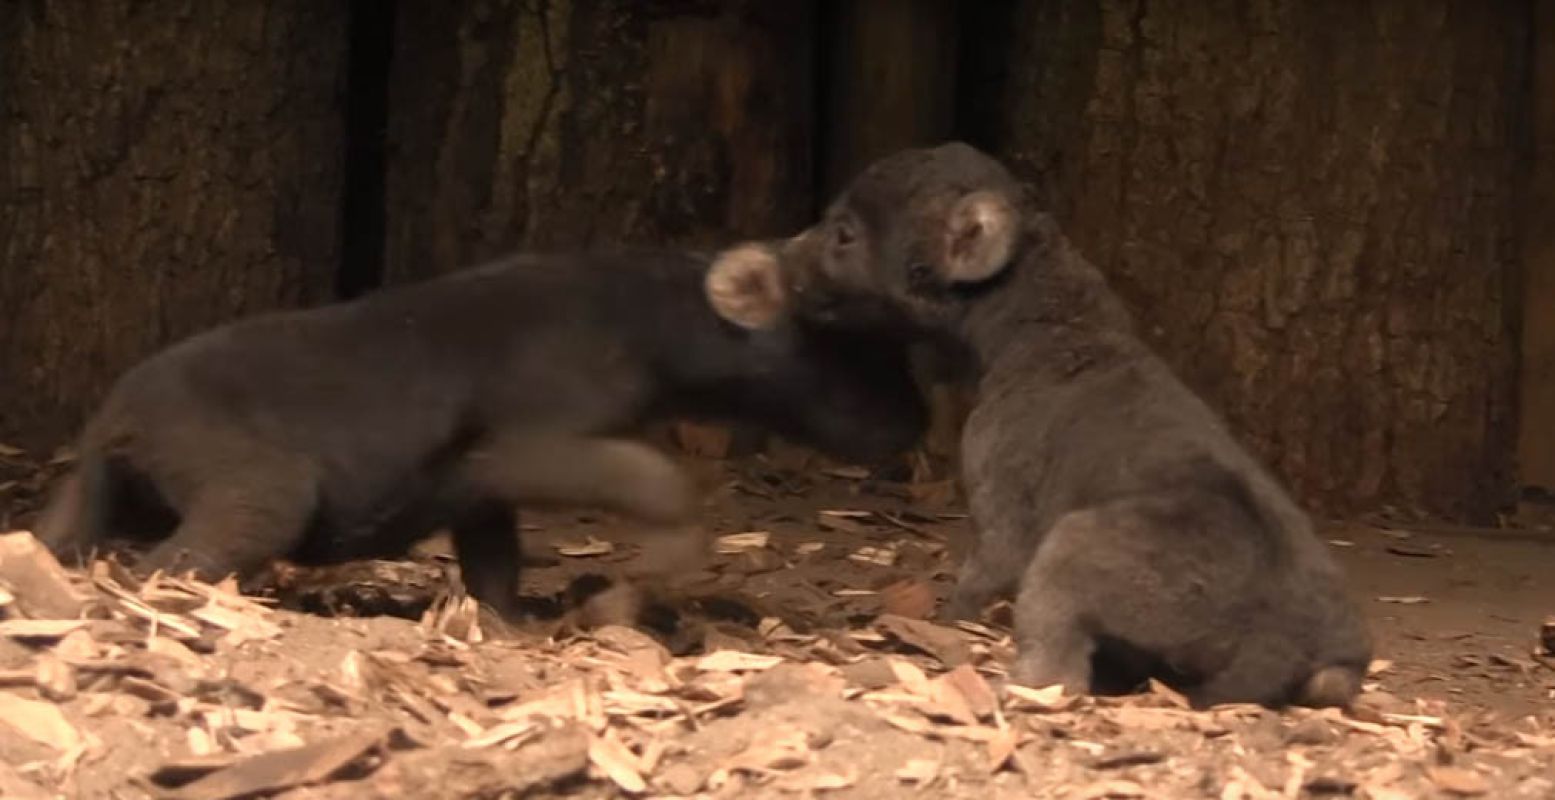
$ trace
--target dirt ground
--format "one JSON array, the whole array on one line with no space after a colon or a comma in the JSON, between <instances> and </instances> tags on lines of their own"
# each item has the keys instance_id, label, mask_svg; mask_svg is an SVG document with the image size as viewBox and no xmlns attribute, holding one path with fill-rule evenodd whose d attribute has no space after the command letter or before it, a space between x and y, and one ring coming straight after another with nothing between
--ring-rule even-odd
<instances>
[{"instance_id":1,"label":"dirt ground","mask_svg":"<svg viewBox=\"0 0 1555 800\"><path fill-rule=\"evenodd\" d=\"M38 619L0 573L0 797L604 797L608 796L1214 798L1369 797L1555 798L1555 661L1540 649L1541 626L1555 609L1555 538L1446 528L1422 533L1347 522L1325 530L1373 621L1379 656L1367 693L1353 712L1271 711L1238 705L1193 713L1165 687L1123 698L1068 698L1054 691L1003 685L1011 645L997 609L986 626L943 627L924 620L948 590L970 531L945 486L873 482L857 471L757 460L719 467L707 517L721 549L706 569L688 569L672 589L672 611L648 615L645 626L578 630L563 618L512 631L482 618L450 588L451 566L435 540L410 559L321 572L281 568L258 597L170 577L143 583L105 563L69 578L88 601L80 620ZM525 516L525 591L540 609L563 610L589 576L612 574L635 558L636 530L606 516L552 513ZM0 508L34 504L38 481L20 472L13 482L0 473Z\"/></svg>"}]
</instances>

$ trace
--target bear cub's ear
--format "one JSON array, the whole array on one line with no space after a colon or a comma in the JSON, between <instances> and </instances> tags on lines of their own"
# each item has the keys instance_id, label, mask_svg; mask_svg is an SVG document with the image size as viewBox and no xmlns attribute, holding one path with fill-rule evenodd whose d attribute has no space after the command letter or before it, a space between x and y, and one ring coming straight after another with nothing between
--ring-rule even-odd
<instances>
[{"instance_id":1,"label":"bear cub's ear","mask_svg":"<svg viewBox=\"0 0 1555 800\"><path fill-rule=\"evenodd\" d=\"M761 330L773 328L788 315L789 298L780 262L772 249L760 244L743 244L719 253L707 271L704 281L704 291L710 305L718 316L740 327L750 330Z\"/></svg>"},{"instance_id":2,"label":"bear cub's ear","mask_svg":"<svg viewBox=\"0 0 1555 800\"><path fill-rule=\"evenodd\" d=\"M943 259L937 266L942 279L949 283L978 283L992 278L1004 269L1013 257L1020 228L1019 213L1014 204L1000 192L978 191L963 196L952 208L946 219Z\"/></svg>"}]
</instances>

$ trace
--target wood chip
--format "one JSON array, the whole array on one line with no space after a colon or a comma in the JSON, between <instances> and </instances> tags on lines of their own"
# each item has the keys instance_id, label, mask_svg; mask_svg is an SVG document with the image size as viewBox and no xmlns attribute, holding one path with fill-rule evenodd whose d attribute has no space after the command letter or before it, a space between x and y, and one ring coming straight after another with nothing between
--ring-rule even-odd
<instances>
[{"instance_id":1,"label":"wood chip","mask_svg":"<svg viewBox=\"0 0 1555 800\"><path fill-rule=\"evenodd\" d=\"M1078 702L1078 697L1066 694L1061 684L1056 684L1041 688L1031 688L1012 683L1005 686L1005 693L1019 704L1031 709L1045 711L1059 711L1066 710Z\"/></svg>"},{"instance_id":2,"label":"wood chip","mask_svg":"<svg viewBox=\"0 0 1555 800\"><path fill-rule=\"evenodd\" d=\"M921 620L916 620L890 614L882 614L875 622L879 629L903 642L934 657L947 666L953 667L971 661L971 651L967 641L957 630Z\"/></svg>"},{"instance_id":3,"label":"wood chip","mask_svg":"<svg viewBox=\"0 0 1555 800\"><path fill-rule=\"evenodd\" d=\"M94 585L114 599L118 610L131 617L147 623L154 629L163 629L184 640L196 640L201 638L201 633L198 628L174 615L163 613L143 602L111 579L105 578L94 579Z\"/></svg>"},{"instance_id":4,"label":"wood chip","mask_svg":"<svg viewBox=\"0 0 1555 800\"><path fill-rule=\"evenodd\" d=\"M1117 769L1161 763L1166 760L1166 755L1157 751L1145 750L1128 750L1096 757L1089 765L1092 769L1103 770Z\"/></svg>"},{"instance_id":5,"label":"wood chip","mask_svg":"<svg viewBox=\"0 0 1555 800\"><path fill-rule=\"evenodd\" d=\"M715 553L726 555L734 555L739 554L747 550L764 548L768 546L771 536L770 531L749 531L749 532L730 534L718 537L715 542Z\"/></svg>"},{"instance_id":6,"label":"wood chip","mask_svg":"<svg viewBox=\"0 0 1555 800\"><path fill-rule=\"evenodd\" d=\"M1379 596L1375 599L1379 602L1390 604L1411 605L1424 604L1429 602L1428 598L1421 596Z\"/></svg>"},{"instance_id":7,"label":"wood chip","mask_svg":"<svg viewBox=\"0 0 1555 800\"><path fill-rule=\"evenodd\" d=\"M1422 558L1434 558L1441 555L1441 551L1431 546L1417 546L1408 544L1398 543L1385 545L1385 551L1391 554L1407 557Z\"/></svg>"},{"instance_id":8,"label":"wood chip","mask_svg":"<svg viewBox=\"0 0 1555 800\"><path fill-rule=\"evenodd\" d=\"M167 796L179 800L220 800L281 791L287 789L320 783L362 758L382 743L386 738L383 732L351 734L317 743L264 753L240 761L189 783Z\"/></svg>"},{"instance_id":9,"label":"wood chip","mask_svg":"<svg viewBox=\"0 0 1555 800\"><path fill-rule=\"evenodd\" d=\"M70 751L80 746L83 742L81 735L55 704L22 697L10 692L0 691L0 723L12 728L19 734L39 743L61 751Z\"/></svg>"},{"instance_id":10,"label":"wood chip","mask_svg":"<svg viewBox=\"0 0 1555 800\"><path fill-rule=\"evenodd\" d=\"M242 757L229 753L211 753L200 755L195 755L166 762L153 771L148 777L151 782L165 788L175 788L186 784L217 771L231 766Z\"/></svg>"},{"instance_id":11,"label":"wood chip","mask_svg":"<svg viewBox=\"0 0 1555 800\"><path fill-rule=\"evenodd\" d=\"M964 699L968 709L978 718L986 718L994 714L998 706L998 700L992 689L980 674L968 664L962 664L937 680L952 688Z\"/></svg>"},{"instance_id":12,"label":"wood chip","mask_svg":"<svg viewBox=\"0 0 1555 800\"><path fill-rule=\"evenodd\" d=\"M1185 710L1191 708L1191 704L1186 696L1156 679L1151 677L1148 682L1149 689L1152 695L1164 699L1174 707Z\"/></svg>"},{"instance_id":13,"label":"wood chip","mask_svg":"<svg viewBox=\"0 0 1555 800\"><path fill-rule=\"evenodd\" d=\"M518 720L499 723L468 739L461 745L466 748L481 748L495 746L519 739L539 730L540 724L532 718L526 718Z\"/></svg>"},{"instance_id":14,"label":"wood chip","mask_svg":"<svg viewBox=\"0 0 1555 800\"><path fill-rule=\"evenodd\" d=\"M4 761L0 761L0 796L9 800L54 800L61 795L46 790L29 779Z\"/></svg>"},{"instance_id":15,"label":"wood chip","mask_svg":"<svg viewBox=\"0 0 1555 800\"><path fill-rule=\"evenodd\" d=\"M34 682L41 694L47 699L54 702L65 702L76 696L78 688L74 669L57 656L49 653L43 653L37 657L34 667Z\"/></svg>"},{"instance_id":16,"label":"wood chip","mask_svg":"<svg viewBox=\"0 0 1555 800\"><path fill-rule=\"evenodd\" d=\"M888 661L888 665L892 673L905 690L921 698L927 698L932 692L930 680L920 667L906 660L898 658L893 658Z\"/></svg>"},{"instance_id":17,"label":"wood chip","mask_svg":"<svg viewBox=\"0 0 1555 800\"><path fill-rule=\"evenodd\" d=\"M894 548L869 546L863 546L849 554L848 558L852 561L886 567L894 565L897 559L897 552Z\"/></svg>"},{"instance_id":18,"label":"wood chip","mask_svg":"<svg viewBox=\"0 0 1555 800\"><path fill-rule=\"evenodd\" d=\"M599 539L593 536L589 536L582 542L557 542L555 548L560 555L571 557L594 557L612 554L616 548L613 542Z\"/></svg>"},{"instance_id":19,"label":"wood chip","mask_svg":"<svg viewBox=\"0 0 1555 800\"><path fill-rule=\"evenodd\" d=\"M1078 800L1125 800L1131 798L1142 798L1147 796L1144 787L1135 782L1127 780L1108 780L1081 788L1074 796Z\"/></svg>"},{"instance_id":20,"label":"wood chip","mask_svg":"<svg viewBox=\"0 0 1555 800\"><path fill-rule=\"evenodd\" d=\"M36 619L72 619L79 616L84 606L84 599L71 582L66 572L49 550L28 531L0 534L0 579L14 599L14 605L29 617Z\"/></svg>"},{"instance_id":21,"label":"wood chip","mask_svg":"<svg viewBox=\"0 0 1555 800\"><path fill-rule=\"evenodd\" d=\"M234 646L250 640L275 638L282 632L279 626L253 611L246 611L214 603L210 603L187 613L190 617L227 632L226 642Z\"/></svg>"},{"instance_id":22,"label":"wood chip","mask_svg":"<svg viewBox=\"0 0 1555 800\"><path fill-rule=\"evenodd\" d=\"M26 640L57 640L84 628L89 624L87 620L77 619L13 619L0 622L0 636Z\"/></svg>"},{"instance_id":23,"label":"wood chip","mask_svg":"<svg viewBox=\"0 0 1555 800\"><path fill-rule=\"evenodd\" d=\"M927 619L933 612L936 605L936 596L933 587L925 581L910 578L888 585L879 591L883 612L911 619Z\"/></svg>"},{"instance_id":24,"label":"wood chip","mask_svg":"<svg viewBox=\"0 0 1555 800\"><path fill-rule=\"evenodd\" d=\"M1008 763L1020 744L1020 734L1013 728L1003 728L996 731L986 744L987 758L987 768L990 773L999 771Z\"/></svg>"},{"instance_id":25,"label":"wood chip","mask_svg":"<svg viewBox=\"0 0 1555 800\"><path fill-rule=\"evenodd\" d=\"M709 777L708 784L716 789L725 783L734 772L766 772L774 770L792 770L809 764L813 759L807 734L799 730L790 730L759 739L730 759Z\"/></svg>"},{"instance_id":26,"label":"wood chip","mask_svg":"<svg viewBox=\"0 0 1555 800\"><path fill-rule=\"evenodd\" d=\"M862 536L869 534L870 527L858 522L858 518L868 518L868 511L861 514L846 514L842 512L830 511L821 511L817 517L817 525L824 530L828 530L840 533Z\"/></svg>"},{"instance_id":27,"label":"wood chip","mask_svg":"<svg viewBox=\"0 0 1555 800\"><path fill-rule=\"evenodd\" d=\"M1426 772L1431 781L1442 790L1459 796L1477 796L1487 794L1492 786L1485 777L1474 771L1466 768L1446 766L1427 767Z\"/></svg>"},{"instance_id":28,"label":"wood chip","mask_svg":"<svg viewBox=\"0 0 1555 800\"><path fill-rule=\"evenodd\" d=\"M706 672L724 672L763 671L783 663L784 659L778 656L764 655L728 650L719 650L697 659L696 669Z\"/></svg>"},{"instance_id":29,"label":"wood chip","mask_svg":"<svg viewBox=\"0 0 1555 800\"><path fill-rule=\"evenodd\" d=\"M902 767L895 771L895 776L899 781L925 786L933 782L938 776L941 767L939 761L932 759L910 759Z\"/></svg>"},{"instance_id":30,"label":"wood chip","mask_svg":"<svg viewBox=\"0 0 1555 800\"><path fill-rule=\"evenodd\" d=\"M612 729L606 731L605 736L591 737L588 749L588 759L625 792L636 794L646 791L647 786L640 772L637 759L619 739L616 732Z\"/></svg>"},{"instance_id":31,"label":"wood chip","mask_svg":"<svg viewBox=\"0 0 1555 800\"><path fill-rule=\"evenodd\" d=\"M852 787L855 782L853 778L834 772L823 771L819 772L803 772L787 775L775 784L782 791L798 793L804 795L827 791L836 791Z\"/></svg>"}]
</instances>

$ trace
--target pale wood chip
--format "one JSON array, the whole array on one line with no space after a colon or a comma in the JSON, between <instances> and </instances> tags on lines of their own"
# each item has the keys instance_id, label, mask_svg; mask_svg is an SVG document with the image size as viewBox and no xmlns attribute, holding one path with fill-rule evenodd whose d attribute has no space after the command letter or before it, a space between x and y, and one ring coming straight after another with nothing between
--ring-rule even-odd
<instances>
[{"instance_id":1,"label":"pale wood chip","mask_svg":"<svg viewBox=\"0 0 1555 800\"><path fill-rule=\"evenodd\" d=\"M1040 688L1033 688L1011 683L1004 687L1006 695L1013 700L1017 706L1030 710L1049 711L1063 711L1073 707L1081 700L1078 696L1066 694L1064 688L1060 683Z\"/></svg>"},{"instance_id":2,"label":"pale wood chip","mask_svg":"<svg viewBox=\"0 0 1555 800\"><path fill-rule=\"evenodd\" d=\"M850 560L861 563L865 563L885 567L893 566L896 562L898 555L896 549L888 547L862 546L847 556Z\"/></svg>"},{"instance_id":3,"label":"pale wood chip","mask_svg":"<svg viewBox=\"0 0 1555 800\"><path fill-rule=\"evenodd\" d=\"M77 694L77 683L74 669L59 657L49 653L44 653L37 656L34 667L35 684L40 692L46 699L56 702L68 701Z\"/></svg>"},{"instance_id":4,"label":"pale wood chip","mask_svg":"<svg viewBox=\"0 0 1555 800\"><path fill-rule=\"evenodd\" d=\"M90 660L98 657L101 646L88 630L79 630L63 636L53 647L53 653L64 659L78 661Z\"/></svg>"},{"instance_id":5,"label":"pale wood chip","mask_svg":"<svg viewBox=\"0 0 1555 800\"><path fill-rule=\"evenodd\" d=\"M899 658L889 658L887 663L893 675L906 691L923 698L929 698L932 694L930 680L921 668L909 661Z\"/></svg>"},{"instance_id":6,"label":"pale wood chip","mask_svg":"<svg viewBox=\"0 0 1555 800\"><path fill-rule=\"evenodd\" d=\"M707 782L709 786L715 789L725 784L735 772L748 772L758 774L797 769L810 763L814 758L807 734L802 730L790 729L757 741L730 759L710 776Z\"/></svg>"},{"instance_id":7,"label":"pale wood chip","mask_svg":"<svg viewBox=\"0 0 1555 800\"><path fill-rule=\"evenodd\" d=\"M1440 789L1451 794L1461 796L1477 796L1487 794L1492 788L1490 782L1482 775L1470 769L1450 766L1433 766L1427 768L1426 772L1431 781Z\"/></svg>"},{"instance_id":8,"label":"pale wood chip","mask_svg":"<svg viewBox=\"0 0 1555 800\"><path fill-rule=\"evenodd\" d=\"M1009 727L1002 729L996 729L986 743L987 759L987 766L990 773L996 772L1003 768L1010 760L1020 743L1021 737L1018 731Z\"/></svg>"},{"instance_id":9,"label":"pale wood chip","mask_svg":"<svg viewBox=\"0 0 1555 800\"><path fill-rule=\"evenodd\" d=\"M626 793L637 794L646 791L647 785L641 773L637 758L620 740L615 731L611 729L606 731L603 736L594 736L590 738L588 749L588 759Z\"/></svg>"},{"instance_id":10,"label":"pale wood chip","mask_svg":"<svg viewBox=\"0 0 1555 800\"><path fill-rule=\"evenodd\" d=\"M202 635L198 628L175 616L160 612L146 604L110 579L98 578L94 582L97 587L114 599L116 609L127 615L150 624L154 630L165 629L182 638L189 639L199 639Z\"/></svg>"},{"instance_id":11,"label":"pale wood chip","mask_svg":"<svg viewBox=\"0 0 1555 800\"><path fill-rule=\"evenodd\" d=\"M82 619L60 619L56 620L40 619L13 619L0 622L0 635L17 639L57 640L86 627L90 621Z\"/></svg>"},{"instance_id":12,"label":"pale wood chip","mask_svg":"<svg viewBox=\"0 0 1555 800\"><path fill-rule=\"evenodd\" d=\"M719 650L697 659L696 669L706 672L723 672L764 671L785 662L781 656L763 655L730 650Z\"/></svg>"},{"instance_id":13,"label":"pale wood chip","mask_svg":"<svg viewBox=\"0 0 1555 800\"><path fill-rule=\"evenodd\" d=\"M322 742L255 755L192 782L165 795L176 800L217 800L278 792L286 789L320 783L365 756L384 741L385 733L373 732L351 734Z\"/></svg>"},{"instance_id":14,"label":"pale wood chip","mask_svg":"<svg viewBox=\"0 0 1555 800\"><path fill-rule=\"evenodd\" d=\"M71 619L79 616L84 607L85 599L71 581L67 573L50 551L28 531L0 534L0 583L4 584L13 602L6 604L18 607L28 616L37 619Z\"/></svg>"},{"instance_id":15,"label":"pale wood chip","mask_svg":"<svg viewBox=\"0 0 1555 800\"><path fill-rule=\"evenodd\" d=\"M212 604L189 612L188 616L211 626L222 629L225 633L223 637L225 644L235 647L249 641L273 639L279 636L283 629L268 620Z\"/></svg>"},{"instance_id":16,"label":"pale wood chip","mask_svg":"<svg viewBox=\"0 0 1555 800\"><path fill-rule=\"evenodd\" d=\"M736 555L747 550L767 548L772 534L768 531L749 531L741 533L730 534L718 537L715 541L715 553L726 555Z\"/></svg>"},{"instance_id":17,"label":"pale wood chip","mask_svg":"<svg viewBox=\"0 0 1555 800\"><path fill-rule=\"evenodd\" d=\"M869 518L875 515L875 512L866 510L850 509L824 509L817 512L822 516L838 518L851 518L856 519Z\"/></svg>"},{"instance_id":18,"label":"pale wood chip","mask_svg":"<svg viewBox=\"0 0 1555 800\"><path fill-rule=\"evenodd\" d=\"M933 782L938 776L941 766L939 760L926 759L910 759L900 768L896 770L894 774L897 779L904 782L925 786Z\"/></svg>"},{"instance_id":19,"label":"pale wood chip","mask_svg":"<svg viewBox=\"0 0 1555 800\"><path fill-rule=\"evenodd\" d=\"M1191 704L1186 696L1154 678L1150 678L1148 684L1151 694L1164 699L1177 708L1186 710L1191 708Z\"/></svg>"},{"instance_id":20,"label":"pale wood chip","mask_svg":"<svg viewBox=\"0 0 1555 800\"><path fill-rule=\"evenodd\" d=\"M1081 788L1074 796L1078 800L1125 800L1129 798L1142 798L1147 796L1146 790L1139 784L1133 781L1125 780L1107 780Z\"/></svg>"},{"instance_id":21,"label":"pale wood chip","mask_svg":"<svg viewBox=\"0 0 1555 800\"><path fill-rule=\"evenodd\" d=\"M784 791L806 794L829 791L835 791L851 788L856 780L850 776L828 771L800 772L787 775L775 783L777 788Z\"/></svg>"},{"instance_id":22,"label":"pale wood chip","mask_svg":"<svg viewBox=\"0 0 1555 800\"><path fill-rule=\"evenodd\" d=\"M577 558L602 556L613 553L617 547L613 542L602 540L591 535L581 542L558 542L553 546L560 555Z\"/></svg>"},{"instance_id":23,"label":"pale wood chip","mask_svg":"<svg viewBox=\"0 0 1555 800\"><path fill-rule=\"evenodd\" d=\"M525 738L541 729L540 723L531 717L518 720L499 723L462 742L462 747L475 749L494 746Z\"/></svg>"},{"instance_id":24,"label":"pale wood chip","mask_svg":"<svg viewBox=\"0 0 1555 800\"><path fill-rule=\"evenodd\" d=\"M681 704L670 698L631 691L618 690L602 692L607 712L623 716L668 713L679 713L682 709Z\"/></svg>"},{"instance_id":25,"label":"pale wood chip","mask_svg":"<svg viewBox=\"0 0 1555 800\"><path fill-rule=\"evenodd\" d=\"M83 742L82 736L54 703L33 700L5 691L0 691L0 724L5 724L26 738L61 751L71 751L81 746Z\"/></svg>"}]
</instances>

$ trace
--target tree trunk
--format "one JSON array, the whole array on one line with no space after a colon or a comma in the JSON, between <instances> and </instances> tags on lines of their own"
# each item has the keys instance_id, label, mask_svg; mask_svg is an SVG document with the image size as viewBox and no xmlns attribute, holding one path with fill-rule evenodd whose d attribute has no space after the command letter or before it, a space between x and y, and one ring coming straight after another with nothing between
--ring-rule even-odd
<instances>
[{"instance_id":1,"label":"tree trunk","mask_svg":"<svg viewBox=\"0 0 1555 800\"><path fill-rule=\"evenodd\" d=\"M336 264L340 133L338 78L346 49L344 4L306 0L247 3L34 0L0 4L0 303L7 317L0 329L0 432L30 443L59 440L124 368L173 339L245 313L322 298Z\"/></svg>"},{"instance_id":2,"label":"tree trunk","mask_svg":"<svg viewBox=\"0 0 1555 800\"><path fill-rule=\"evenodd\" d=\"M871 162L904 148L936 145L953 136L955 129L959 46L957 5L951 0L840 0L827 4L822 19L824 59L822 136L822 188L817 204L823 208L834 194ZM928 399L932 418L923 442L926 459L913 459L918 479L931 479L941 472L951 472L959 448L960 428L970 407L970 392L955 384L955 368L931 347L916 346L911 353L914 372Z\"/></svg>"},{"instance_id":3,"label":"tree trunk","mask_svg":"<svg viewBox=\"0 0 1555 800\"><path fill-rule=\"evenodd\" d=\"M1535 50L1533 78L1529 94L1534 105L1532 124L1535 163L1528 174L1531 185L1526 197L1525 224L1523 323L1519 452L1520 479L1524 485L1542 489L1547 494L1555 491L1555 227L1550 224L1555 218L1555 3L1539 2L1533 36Z\"/></svg>"},{"instance_id":4,"label":"tree trunk","mask_svg":"<svg viewBox=\"0 0 1555 800\"><path fill-rule=\"evenodd\" d=\"M951 0L838 0L828 5L823 31L828 63L823 88L825 106L823 203L869 163L904 148L938 144L954 133L958 47L956 4Z\"/></svg>"},{"instance_id":5,"label":"tree trunk","mask_svg":"<svg viewBox=\"0 0 1555 800\"><path fill-rule=\"evenodd\" d=\"M1513 427L1516 240L1529 3L1404 0L1213 2L1176 0L1029 0L1011 5L1012 17L972 35L991 41L1007 31L1009 70L976 106L996 116L991 144L1029 176L1040 176L1070 234L1134 305L1155 345L1218 406L1257 452L1321 510L1384 507L1482 520L1509 498Z\"/></svg>"},{"instance_id":6,"label":"tree trunk","mask_svg":"<svg viewBox=\"0 0 1555 800\"><path fill-rule=\"evenodd\" d=\"M390 282L458 269L516 247L549 249L609 242L717 244L735 237L786 233L804 225L811 211L812 6L804 3L589 0L462 0L446 4L402 3L391 72L386 273Z\"/></svg>"}]
</instances>

